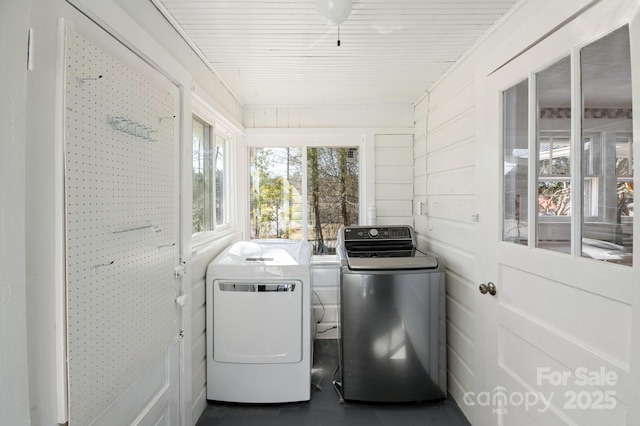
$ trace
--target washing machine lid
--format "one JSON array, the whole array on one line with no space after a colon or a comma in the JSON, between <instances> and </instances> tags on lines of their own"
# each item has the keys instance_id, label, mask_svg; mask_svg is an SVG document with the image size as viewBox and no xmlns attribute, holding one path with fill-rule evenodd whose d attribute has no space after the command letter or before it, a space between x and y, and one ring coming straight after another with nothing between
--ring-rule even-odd
<instances>
[{"instance_id":1,"label":"washing machine lid","mask_svg":"<svg viewBox=\"0 0 640 426\"><path fill-rule=\"evenodd\" d=\"M425 269L434 269L438 268L438 259L422 252L416 249L402 251L359 252L357 253L350 252L347 256L348 269L356 271L361 270L402 270Z\"/></svg>"}]
</instances>

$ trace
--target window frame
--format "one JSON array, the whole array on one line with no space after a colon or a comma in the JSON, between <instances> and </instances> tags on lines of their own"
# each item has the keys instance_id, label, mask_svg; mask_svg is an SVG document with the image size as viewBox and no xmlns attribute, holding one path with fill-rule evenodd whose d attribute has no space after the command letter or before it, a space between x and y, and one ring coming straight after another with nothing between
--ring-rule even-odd
<instances>
[{"instance_id":1,"label":"window frame","mask_svg":"<svg viewBox=\"0 0 640 426\"><path fill-rule=\"evenodd\" d=\"M224 184L224 215L226 219L225 223L220 224L216 223L217 219L215 204L216 197L215 162L214 167L213 202L212 215L213 229L194 233L192 228L191 241L193 250L194 249L235 231L237 226L236 221L237 210L235 192L231 190L236 180L235 158L236 148L239 132L231 123L200 97L193 95L192 100L191 118L190 123L194 123L192 118L196 117L211 127L211 144L214 149L216 145L216 137L220 136L225 139L224 160L225 179ZM193 136L193 127L189 133ZM189 204L193 207L193 198ZM193 195L193 189L189 194ZM191 156L193 152L191 147Z\"/></svg>"},{"instance_id":2,"label":"window frame","mask_svg":"<svg viewBox=\"0 0 640 426\"><path fill-rule=\"evenodd\" d=\"M374 137L375 133L373 129L309 129L246 129L245 138L246 161L244 165L246 177L245 194L249 195L250 168L249 159L249 152L251 148L298 147L302 150L303 156L302 162L306 165L307 157L307 147L357 147L360 172L359 179L359 205L358 209L359 225L368 224L367 212L370 206L375 205L375 181L373 160L374 156ZM242 220L245 235L250 235L250 213L248 208ZM308 236L307 228L308 224L306 219L303 223L303 235ZM308 208L305 202L303 206L303 217L308 217ZM306 183L307 170L305 165L303 172L303 178ZM304 196L307 197L307 188L303 184Z\"/></svg>"}]
</instances>

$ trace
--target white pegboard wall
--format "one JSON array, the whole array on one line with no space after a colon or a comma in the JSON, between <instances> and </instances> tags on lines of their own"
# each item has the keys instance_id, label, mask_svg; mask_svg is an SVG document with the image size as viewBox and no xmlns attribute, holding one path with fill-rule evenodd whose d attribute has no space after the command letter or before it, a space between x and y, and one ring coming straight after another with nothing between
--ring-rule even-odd
<instances>
[{"instance_id":1,"label":"white pegboard wall","mask_svg":"<svg viewBox=\"0 0 640 426\"><path fill-rule=\"evenodd\" d=\"M174 96L167 88L131 69L69 29L66 33L65 147L68 369L70 425L87 424L124 390L130 382L166 349L178 332L175 298L177 290L172 270L179 263L175 185L177 173L175 169L176 101Z\"/></svg>"}]
</instances>

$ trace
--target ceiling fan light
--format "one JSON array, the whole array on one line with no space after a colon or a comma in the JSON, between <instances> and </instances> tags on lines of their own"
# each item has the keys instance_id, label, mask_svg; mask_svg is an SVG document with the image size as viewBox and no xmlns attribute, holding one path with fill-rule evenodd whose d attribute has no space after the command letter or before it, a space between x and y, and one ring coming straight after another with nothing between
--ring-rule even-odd
<instances>
[{"instance_id":1,"label":"ceiling fan light","mask_svg":"<svg viewBox=\"0 0 640 426\"><path fill-rule=\"evenodd\" d=\"M341 25L350 15L352 8L352 0L317 0L316 5L318 14L330 23L334 25Z\"/></svg>"}]
</instances>

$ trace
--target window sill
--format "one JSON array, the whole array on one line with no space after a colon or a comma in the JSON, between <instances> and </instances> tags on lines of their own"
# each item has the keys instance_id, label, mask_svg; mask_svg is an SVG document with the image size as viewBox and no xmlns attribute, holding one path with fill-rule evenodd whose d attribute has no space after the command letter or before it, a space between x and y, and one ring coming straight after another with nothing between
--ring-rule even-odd
<instances>
[{"instance_id":1,"label":"window sill","mask_svg":"<svg viewBox=\"0 0 640 426\"><path fill-rule=\"evenodd\" d=\"M207 231L192 235L192 239L191 250L192 254L198 254L207 250L211 246L220 240L224 239L233 235L237 232L234 228L228 227L228 228L215 231Z\"/></svg>"}]
</instances>

